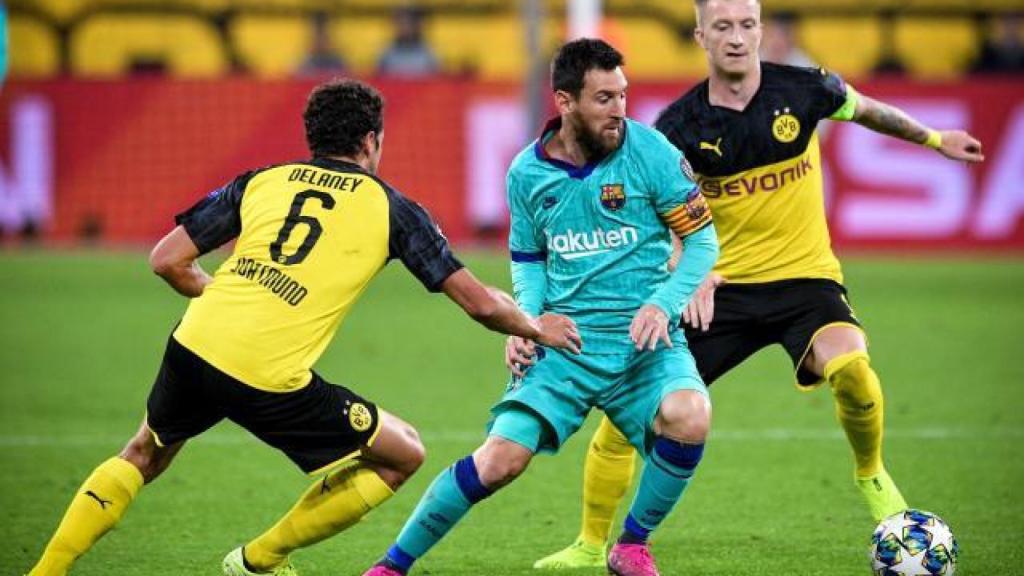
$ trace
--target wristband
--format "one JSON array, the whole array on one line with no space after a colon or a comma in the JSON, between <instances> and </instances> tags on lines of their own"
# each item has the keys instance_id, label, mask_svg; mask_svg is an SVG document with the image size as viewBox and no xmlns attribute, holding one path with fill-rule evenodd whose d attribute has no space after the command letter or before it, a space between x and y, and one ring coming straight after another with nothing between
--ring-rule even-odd
<instances>
[{"instance_id":1,"label":"wristband","mask_svg":"<svg viewBox=\"0 0 1024 576\"><path fill-rule=\"evenodd\" d=\"M927 138L923 144L925 146L933 149L937 149L941 148L942 144L942 137L941 133L935 130L929 130Z\"/></svg>"}]
</instances>

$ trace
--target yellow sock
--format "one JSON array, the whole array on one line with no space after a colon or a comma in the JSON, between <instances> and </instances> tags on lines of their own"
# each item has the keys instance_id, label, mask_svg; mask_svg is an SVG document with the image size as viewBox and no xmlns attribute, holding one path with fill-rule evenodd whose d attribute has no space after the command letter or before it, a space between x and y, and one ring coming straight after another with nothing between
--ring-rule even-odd
<instances>
[{"instance_id":1,"label":"yellow sock","mask_svg":"<svg viewBox=\"0 0 1024 576\"><path fill-rule=\"evenodd\" d=\"M838 356L827 363L824 376L831 384L836 406L836 413L855 455L857 478L868 478L882 471L881 449L883 432L883 397L879 380L870 366L867 352L856 351Z\"/></svg>"},{"instance_id":2,"label":"yellow sock","mask_svg":"<svg viewBox=\"0 0 1024 576\"><path fill-rule=\"evenodd\" d=\"M608 539L612 520L619 503L630 484L633 476L635 464L635 451L624 435L614 426L608 418L604 417L590 444L584 467L583 514L580 538L589 545L604 546Z\"/></svg>"},{"instance_id":3,"label":"yellow sock","mask_svg":"<svg viewBox=\"0 0 1024 576\"><path fill-rule=\"evenodd\" d=\"M392 496L394 492L376 473L361 465L338 470L310 487L290 511L270 529L244 547L245 560L256 570L268 571L282 564L290 553L296 549L313 544L340 532L356 523L371 510Z\"/></svg>"},{"instance_id":4,"label":"yellow sock","mask_svg":"<svg viewBox=\"0 0 1024 576\"><path fill-rule=\"evenodd\" d=\"M66 574L76 559L90 549L99 539L119 522L127 508L138 493L144 483L142 474L134 465L118 457L113 457L99 465L84 482L74 497L57 529L36 566L29 572L29 576L61 576Z\"/></svg>"}]
</instances>

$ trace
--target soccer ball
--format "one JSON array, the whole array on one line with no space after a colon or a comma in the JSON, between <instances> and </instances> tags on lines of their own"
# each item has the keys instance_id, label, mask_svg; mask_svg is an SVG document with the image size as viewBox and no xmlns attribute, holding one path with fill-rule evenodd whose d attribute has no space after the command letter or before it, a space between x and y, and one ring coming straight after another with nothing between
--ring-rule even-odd
<instances>
[{"instance_id":1,"label":"soccer ball","mask_svg":"<svg viewBox=\"0 0 1024 576\"><path fill-rule=\"evenodd\" d=\"M955 574L959 549L951 530L945 522L931 512L909 509L886 518L876 528L871 538L869 557L874 576L951 576Z\"/></svg>"}]
</instances>

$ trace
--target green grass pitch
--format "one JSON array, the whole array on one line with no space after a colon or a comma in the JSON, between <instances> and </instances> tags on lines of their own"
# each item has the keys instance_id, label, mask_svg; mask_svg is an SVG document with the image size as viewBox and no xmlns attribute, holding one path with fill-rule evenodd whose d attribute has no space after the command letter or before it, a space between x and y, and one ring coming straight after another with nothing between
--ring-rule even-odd
<instances>
[{"instance_id":1,"label":"green grass pitch","mask_svg":"<svg viewBox=\"0 0 1024 576\"><path fill-rule=\"evenodd\" d=\"M959 576L1024 574L1024 363L1024 296L1024 261L964 259L954 260L849 260L845 268L853 304L870 335L873 362L887 394L887 464L912 505L943 515L958 536L962 552ZM117 452L136 428L168 334L186 304L149 272L142 252L0 252L0 540L0 574L22 574L40 553L77 486L98 462ZM835 420L828 390L802 394L793 389L789 361L778 346L759 354L712 387L715 415L707 456L684 501L656 535L654 549L665 575L868 575L865 550L873 526L852 485L852 460ZM441 296L427 294L397 263L391 264L359 302L317 367L329 380L347 384L419 428L429 453L423 469L397 496L351 530L294 556L302 575L360 575L388 546L436 472L480 444L489 405L503 390L502 338L475 325ZM218 575L221 556L272 523L310 482L280 454L226 422L188 445L165 476L144 490L122 523L77 564L76 576ZM522 479L480 506L418 566L417 575L530 575L532 561L573 539L579 518L581 464L596 416L556 457L539 457ZM508 275L503 256L476 254L466 260L482 279L507 287Z\"/></svg>"}]
</instances>

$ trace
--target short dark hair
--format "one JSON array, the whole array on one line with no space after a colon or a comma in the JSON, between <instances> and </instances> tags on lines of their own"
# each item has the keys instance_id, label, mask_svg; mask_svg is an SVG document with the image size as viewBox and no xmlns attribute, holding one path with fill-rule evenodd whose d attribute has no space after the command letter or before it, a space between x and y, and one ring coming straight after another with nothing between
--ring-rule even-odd
<instances>
[{"instance_id":1,"label":"short dark hair","mask_svg":"<svg viewBox=\"0 0 1024 576\"><path fill-rule=\"evenodd\" d=\"M592 69L598 69L610 71L624 64L624 59L621 53L605 41L599 39L581 38L564 44L553 57L551 76L552 88L556 91L564 91L578 97L583 87L585 74Z\"/></svg>"},{"instance_id":2,"label":"short dark hair","mask_svg":"<svg viewBox=\"0 0 1024 576\"><path fill-rule=\"evenodd\" d=\"M370 132L380 135L383 128L383 98L375 88L359 81L350 79L335 79L316 86L310 94L303 115L307 144L313 157L336 156L350 156L360 153L362 139Z\"/></svg>"}]
</instances>

